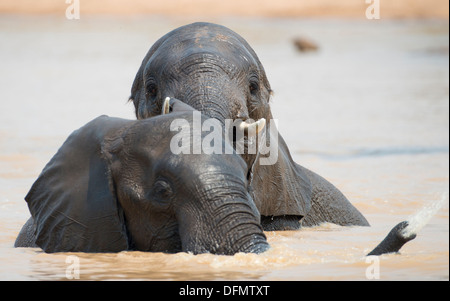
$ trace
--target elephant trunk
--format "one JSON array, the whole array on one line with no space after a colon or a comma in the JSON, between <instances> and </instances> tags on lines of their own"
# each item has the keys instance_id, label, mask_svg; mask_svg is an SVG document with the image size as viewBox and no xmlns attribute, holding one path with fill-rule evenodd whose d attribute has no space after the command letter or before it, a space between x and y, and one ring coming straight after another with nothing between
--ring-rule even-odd
<instances>
[{"instance_id":1,"label":"elephant trunk","mask_svg":"<svg viewBox=\"0 0 450 301\"><path fill-rule=\"evenodd\" d=\"M383 254L394 253L399 252L402 246L408 242L416 237L416 234L404 235L403 231L408 225L408 221L403 221L395 226L388 234L385 238L375 249L370 252L367 256L378 256Z\"/></svg>"},{"instance_id":2,"label":"elephant trunk","mask_svg":"<svg viewBox=\"0 0 450 301\"><path fill-rule=\"evenodd\" d=\"M207 211L206 207L202 214L197 214L181 219L179 231L182 243L182 250L196 254L205 253L209 253L221 255L233 255L240 252L247 253L261 253L265 251L269 248L266 237L260 224L259 215L251 202L243 199L233 199L219 202Z\"/></svg>"},{"instance_id":3,"label":"elephant trunk","mask_svg":"<svg viewBox=\"0 0 450 301\"><path fill-rule=\"evenodd\" d=\"M255 233L250 235L252 236L245 240L245 243L237 247L235 252L252 253L258 254L262 253L266 251L270 248L269 244L267 243L266 236L262 233Z\"/></svg>"},{"instance_id":4,"label":"elephant trunk","mask_svg":"<svg viewBox=\"0 0 450 301\"><path fill-rule=\"evenodd\" d=\"M220 68L211 63L198 66L190 74L190 78L195 78L195 82L188 81L184 83L184 95L180 95L180 99L185 103L200 111L208 117L218 119L223 125L226 119L233 119L232 112L236 110L236 108L231 106L239 99L243 97L235 94L239 92L234 84L227 77L220 73Z\"/></svg>"},{"instance_id":5,"label":"elephant trunk","mask_svg":"<svg viewBox=\"0 0 450 301\"><path fill-rule=\"evenodd\" d=\"M217 254L232 255L239 252L248 253L261 253L269 249L269 245L260 223L260 216L257 217L247 212L238 210L227 219L231 219L232 223L226 222L225 226L217 225L223 229L227 237L225 242L215 250Z\"/></svg>"}]
</instances>

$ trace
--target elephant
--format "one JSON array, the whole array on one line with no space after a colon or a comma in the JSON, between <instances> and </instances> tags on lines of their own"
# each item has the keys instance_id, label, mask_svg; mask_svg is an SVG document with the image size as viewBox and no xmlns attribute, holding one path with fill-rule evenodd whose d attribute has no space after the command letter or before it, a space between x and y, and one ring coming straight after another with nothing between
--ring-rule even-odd
<instances>
[{"instance_id":1,"label":"elephant","mask_svg":"<svg viewBox=\"0 0 450 301\"><path fill-rule=\"evenodd\" d=\"M370 252L366 256L379 256L385 254L395 253L399 253L399 252L403 245L417 237L417 233L414 231L410 233L407 230L406 234L404 231L410 226L410 221L402 221L391 229L387 236Z\"/></svg>"},{"instance_id":2,"label":"elephant","mask_svg":"<svg viewBox=\"0 0 450 301\"><path fill-rule=\"evenodd\" d=\"M241 156L235 153L233 148L225 138L222 144L224 152L220 154L175 154L171 151L170 143L178 133L170 127L175 120L186 121L177 126L178 131L184 127L192 128L194 110L173 98L170 103L170 113L141 120L130 120L105 116L98 117L72 133L45 167L25 198L32 216L23 227L16 240L15 247L29 247L38 246L48 253L61 252L117 252L128 250L174 253L182 251L196 254L208 252L214 254L232 255L239 252L250 253L261 253L269 248L260 220L260 215L248 191L247 175L249 167ZM202 122L207 117L201 116Z\"/></svg>"},{"instance_id":3,"label":"elephant","mask_svg":"<svg viewBox=\"0 0 450 301\"><path fill-rule=\"evenodd\" d=\"M198 22L180 27L166 34L153 44L143 59L133 82L129 99L134 104L136 117L140 120L159 115L166 97L173 97L202 112L206 116L218 119L225 126L227 120L273 120L269 102L272 91L263 66L255 52L241 36L226 27L210 23ZM248 166L253 166L248 177L250 193L261 216L261 222L265 230L294 230L302 227L318 225L325 222L346 226L370 226L366 219L333 184L314 172L294 162L287 145L282 136L278 135L276 151L278 160L272 164L262 164L260 159L267 158L267 154L241 154ZM272 146L271 138L273 131L266 130L266 144Z\"/></svg>"}]
</instances>

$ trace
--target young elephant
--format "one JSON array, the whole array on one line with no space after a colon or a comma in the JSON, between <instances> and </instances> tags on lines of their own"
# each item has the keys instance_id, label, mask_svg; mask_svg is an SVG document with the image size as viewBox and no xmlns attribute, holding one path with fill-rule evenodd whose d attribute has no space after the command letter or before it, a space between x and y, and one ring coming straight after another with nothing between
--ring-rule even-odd
<instances>
[{"instance_id":1,"label":"young elephant","mask_svg":"<svg viewBox=\"0 0 450 301\"><path fill-rule=\"evenodd\" d=\"M175 119L186 120L186 127L192 126L193 113L174 110L172 114L134 121L104 116L99 117L72 133L44 169L25 198L32 216L23 228L16 241L15 247L39 246L46 252L116 252L124 250L134 250L164 252L184 251L193 253L234 254L238 252L263 252L269 247L260 224L260 214L247 190L248 167L242 158L233 152L232 147L224 141L224 154L173 154L169 146L177 131L170 131L170 125Z\"/></svg>"}]
</instances>

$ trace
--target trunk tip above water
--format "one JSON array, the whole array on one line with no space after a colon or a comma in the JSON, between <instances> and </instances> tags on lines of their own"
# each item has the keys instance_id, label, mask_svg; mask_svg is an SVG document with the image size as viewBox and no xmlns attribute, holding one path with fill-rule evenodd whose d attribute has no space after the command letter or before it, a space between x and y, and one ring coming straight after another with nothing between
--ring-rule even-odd
<instances>
[{"instance_id":1,"label":"trunk tip above water","mask_svg":"<svg viewBox=\"0 0 450 301\"><path fill-rule=\"evenodd\" d=\"M370 252L367 256L378 256L383 254L394 253L398 253L401 247L409 241L414 239L417 235L414 233L405 236L405 230L409 225L408 221L403 221L396 225L388 234L385 238L375 249Z\"/></svg>"}]
</instances>

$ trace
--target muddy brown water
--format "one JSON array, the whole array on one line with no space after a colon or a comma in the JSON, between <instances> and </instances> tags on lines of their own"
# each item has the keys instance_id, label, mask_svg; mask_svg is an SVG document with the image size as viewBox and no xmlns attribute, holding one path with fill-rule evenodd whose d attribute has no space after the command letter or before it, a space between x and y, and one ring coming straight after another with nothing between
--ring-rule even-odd
<instances>
[{"instance_id":1,"label":"muddy brown water","mask_svg":"<svg viewBox=\"0 0 450 301\"><path fill-rule=\"evenodd\" d=\"M209 20L232 28L248 40L260 57L275 93L272 100L273 113L296 161L333 182L369 220L371 227L341 227L329 224L287 232L266 232L272 249L263 254L237 254L233 256L123 252L116 254L45 254L40 249L12 248L15 238L29 214L24 197L44 166L71 132L101 114L133 119L133 109L127 98L136 71L150 45L169 30L194 20L157 17L118 17L84 16L79 20L70 21L61 16L18 16L0 15L0 22L0 246L0 280L66 280L74 256L78 259L80 280L97 280L362 280L371 279L372 264L364 255L379 243L393 226L426 206L444 198L444 205L419 233L416 239L404 246L400 254L383 255L379 259L377 277L382 280L449 280L449 224L448 201L449 177L449 85L448 23L433 20L425 21L351 20L246 19L220 18ZM299 54L291 41L297 37L304 37L318 43L319 51Z\"/></svg>"}]
</instances>

